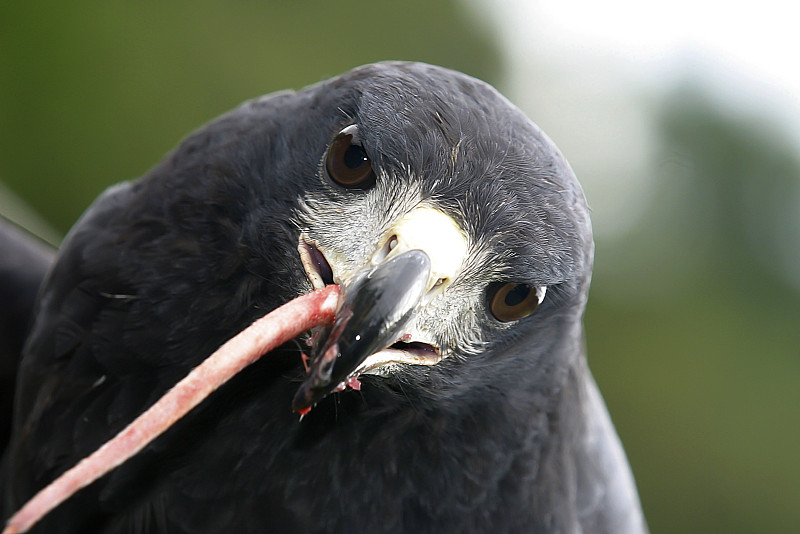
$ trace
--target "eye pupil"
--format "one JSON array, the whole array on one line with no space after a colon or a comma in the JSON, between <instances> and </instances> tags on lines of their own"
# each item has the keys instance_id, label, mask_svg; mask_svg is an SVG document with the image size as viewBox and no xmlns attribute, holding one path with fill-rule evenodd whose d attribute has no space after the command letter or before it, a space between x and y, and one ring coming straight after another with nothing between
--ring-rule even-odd
<instances>
[{"instance_id":1,"label":"eye pupil","mask_svg":"<svg viewBox=\"0 0 800 534\"><path fill-rule=\"evenodd\" d=\"M326 158L326 170L331 179L340 186L350 189L367 189L375 185L376 181L370 160L365 150L358 142L357 127L353 125L344 129L335 137L328 150Z\"/></svg>"},{"instance_id":2,"label":"eye pupil","mask_svg":"<svg viewBox=\"0 0 800 534\"><path fill-rule=\"evenodd\" d=\"M514 307L520 305L529 295L531 291L531 287L523 284L518 284L507 293L504 299L505 306Z\"/></svg>"},{"instance_id":3,"label":"eye pupil","mask_svg":"<svg viewBox=\"0 0 800 534\"><path fill-rule=\"evenodd\" d=\"M350 145L345 152L344 157L344 164L351 169L356 169L360 166L369 161L362 147L355 145Z\"/></svg>"}]
</instances>

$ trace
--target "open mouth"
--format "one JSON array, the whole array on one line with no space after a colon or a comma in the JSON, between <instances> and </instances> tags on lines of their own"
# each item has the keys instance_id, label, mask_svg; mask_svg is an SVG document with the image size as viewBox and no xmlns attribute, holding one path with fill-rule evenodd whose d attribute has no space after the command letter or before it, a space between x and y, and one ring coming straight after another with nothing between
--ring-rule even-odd
<instances>
[{"instance_id":1,"label":"open mouth","mask_svg":"<svg viewBox=\"0 0 800 534\"><path fill-rule=\"evenodd\" d=\"M429 342L417 339L410 333L404 333L391 345L367 357L348 377L337 389L342 389L349 385L357 389L357 377L363 373L383 375L395 364L433 365L441 361L442 357L440 348ZM319 246L304 234L300 238L298 248L302 263L308 278L314 288L319 289L327 285L342 282L337 277L335 269Z\"/></svg>"},{"instance_id":2,"label":"open mouth","mask_svg":"<svg viewBox=\"0 0 800 534\"><path fill-rule=\"evenodd\" d=\"M335 283L332 268L326 257L317 246L304 235L301 235L298 249L306 274L314 289L320 289L328 285Z\"/></svg>"},{"instance_id":3,"label":"open mouth","mask_svg":"<svg viewBox=\"0 0 800 534\"><path fill-rule=\"evenodd\" d=\"M378 370L394 364L433 365L441 361L441 353L439 348L431 344L418 341L407 342L399 341L389 347L367 357L361 365L356 369L355 373L360 374L364 373L381 374Z\"/></svg>"}]
</instances>

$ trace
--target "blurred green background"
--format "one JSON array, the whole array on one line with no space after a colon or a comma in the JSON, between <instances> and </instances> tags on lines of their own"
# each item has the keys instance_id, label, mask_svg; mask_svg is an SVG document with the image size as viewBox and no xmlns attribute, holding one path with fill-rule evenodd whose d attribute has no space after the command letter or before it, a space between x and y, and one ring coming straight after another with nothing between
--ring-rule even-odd
<instances>
[{"instance_id":1,"label":"blurred green background","mask_svg":"<svg viewBox=\"0 0 800 534\"><path fill-rule=\"evenodd\" d=\"M573 64L557 69L531 49L524 78L509 57L503 27L476 3L414 1L401 2L256 2L0 3L0 210L45 238L56 242L98 193L108 185L142 175L190 131L246 99L274 90L303 87L361 64L384 59L420 60L455 68L493 83L550 132L582 179L594 214L597 243L596 271L586 321L591 364L630 457L652 532L800 533L800 274L800 148L783 124L752 110L728 107L699 74L626 90L625 79L594 71L589 84L585 69ZM591 130L578 117L594 119Z\"/></svg>"}]
</instances>

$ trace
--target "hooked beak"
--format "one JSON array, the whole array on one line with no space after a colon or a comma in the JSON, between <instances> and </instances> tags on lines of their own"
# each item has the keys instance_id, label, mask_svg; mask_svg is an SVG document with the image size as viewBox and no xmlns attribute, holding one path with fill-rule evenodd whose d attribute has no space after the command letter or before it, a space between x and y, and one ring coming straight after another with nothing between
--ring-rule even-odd
<instances>
[{"instance_id":1,"label":"hooked beak","mask_svg":"<svg viewBox=\"0 0 800 534\"><path fill-rule=\"evenodd\" d=\"M410 250L392 258L363 273L348 287L344 289L335 321L329 329L326 339L315 348L309 375L294 397L293 410L300 412L309 408L331 392L350 375L354 373L369 356L392 344L413 315L426 291L431 268L431 261L427 254L420 250Z\"/></svg>"},{"instance_id":2,"label":"hooked beak","mask_svg":"<svg viewBox=\"0 0 800 534\"><path fill-rule=\"evenodd\" d=\"M441 293L458 276L466 256L467 244L464 234L453 220L438 209L419 205L387 231L370 259L360 271L348 272L337 259L336 252L330 252L330 258L303 233L299 248L302 261L312 285L321 287L329 283L341 283L339 306L334 324L314 334L308 375L293 399L293 409L303 415L324 397L349 385L355 389L359 388L358 376L366 371L380 372L380 368L395 363L430 365L438 363L442 357L440 349L432 344L432 338L413 326L415 314Z\"/></svg>"}]
</instances>

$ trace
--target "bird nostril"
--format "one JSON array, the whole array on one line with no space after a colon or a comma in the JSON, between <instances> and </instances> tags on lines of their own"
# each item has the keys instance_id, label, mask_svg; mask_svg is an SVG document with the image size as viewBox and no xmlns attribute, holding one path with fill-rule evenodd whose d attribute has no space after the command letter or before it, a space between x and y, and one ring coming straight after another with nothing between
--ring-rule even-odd
<instances>
[{"instance_id":1,"label":"bird nostril","mask_svg":"<svg viewBox=\"0 0 800 534\"><path fill-rule=\"evenodd\" d=\"M447 285L449 281L449 277L442 277L437 279L435 283L432 286L426 293L422 301L426 304L441 292L445 285Z\"/></svg>"},{"instance_id":2,"label":"bird nostril","mask_svg":"<svg viewBox=\"0 0 800 534\"><path fill-rule=\"evenodd\" d=\"M373 265L377 265L381 263L388 258L389 254L397 247L399 241L397 235L392 235L386 242L383 247L378 250L373 257L372 262Z\"/></svg>"}]
</instances>

